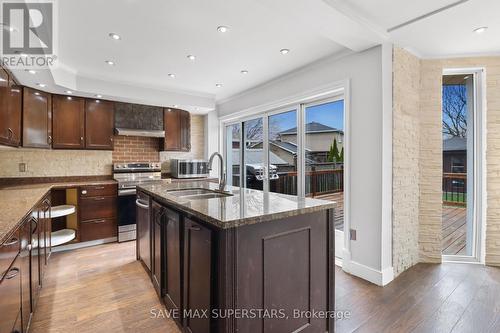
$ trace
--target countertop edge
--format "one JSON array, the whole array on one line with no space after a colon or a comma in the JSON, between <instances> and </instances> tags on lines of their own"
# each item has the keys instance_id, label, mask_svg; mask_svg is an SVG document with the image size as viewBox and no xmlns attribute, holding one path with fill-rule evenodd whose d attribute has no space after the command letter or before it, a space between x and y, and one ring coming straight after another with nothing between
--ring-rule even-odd
<instances>
[{"instance_id":1,"label":"countertop edge","mask_svg":"<svg viewBox=\"0 0 500 333\"><path fill-rule=\"evenodd\" d=\"M321 205L274 213L267 214L259 216L253 216L240 219L226 221L224 222L210 216L204 214L196 210L174 201L159 195L140 186L137 189L151 196L160 203L164 203L193 216L213 226L223 230L249 225L273 221L285 218L332 209L336 207L336 202L327 203Z\"/></svg>"}]
</instances>

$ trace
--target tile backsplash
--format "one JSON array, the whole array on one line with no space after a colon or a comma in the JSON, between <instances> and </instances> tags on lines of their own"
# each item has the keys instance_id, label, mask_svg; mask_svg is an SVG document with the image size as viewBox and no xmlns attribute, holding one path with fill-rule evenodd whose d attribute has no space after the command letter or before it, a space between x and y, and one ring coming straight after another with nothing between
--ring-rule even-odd
<instances>
[{"instance_id":1,"label":"tile backsplash","mask_svg":"<svg viewBox=\"0 0 500 333\"><path fill-rule=\"evenodd\" d=\"M13 177L48 177L71 176L111 175L112 151L70 150L25 149L21 148L19 149L0 149L0 178ZM23 168L25 168L25 172L20 172Z\"/></svg>"}]
</instances>

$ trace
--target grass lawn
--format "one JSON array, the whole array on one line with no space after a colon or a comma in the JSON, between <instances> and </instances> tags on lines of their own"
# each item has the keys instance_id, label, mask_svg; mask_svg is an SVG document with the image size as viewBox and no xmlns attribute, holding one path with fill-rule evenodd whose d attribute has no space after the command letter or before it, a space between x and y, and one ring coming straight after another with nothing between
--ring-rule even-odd
<instances>
[{"instance_id":1,"label":"grass lawn","mask_svg":"<svg viewBox=\"0 0 500 333\"><path fill-rule=\"evenodd\" d=\"M466 193L459 193L447 192L443 192L443 199L444 201L455 202L460 202L465 203L466 201Z\"/></svg>"}]
</instances>

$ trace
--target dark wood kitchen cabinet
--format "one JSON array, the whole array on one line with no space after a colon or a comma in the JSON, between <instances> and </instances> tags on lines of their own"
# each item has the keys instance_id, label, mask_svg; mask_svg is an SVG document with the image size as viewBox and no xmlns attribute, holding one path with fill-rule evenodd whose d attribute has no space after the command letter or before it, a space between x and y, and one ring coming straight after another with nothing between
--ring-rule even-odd
<instances>
[{"instance_id":1,"label":"dark wood kitchen cabinet","mask_svg":"<svg viewBox=\"0 0 500 333\"><path fill-rule=\"evenodd\" d=\"M184 110L170 108L166 108L164 111L164 126L165 130L164 149L166 151L191 151L191 120L190 113Z\"/></svg>"},{"instance_id":2,"label":"dark wood kitchen cabinet","mask_svg":"<svg viewBox=\"0 0 500 333\"><path fill-rule=\"evenodd\" d=\"M184 308L187 311L206 311L210 314L211 306L211 295L212 277L211 273L212 267L212 231L186 217L184 219L184 235L185 239L184 244L184 297L185 301ZM185 320L184 326L187 332L196 333L201 333L210 332L210 317L205 318L200 316L188 316Z\"/></svg>"},{"instance_id":3,"label":"dark wood kitchen cabinet","mask_svg":"<svg viewBox=\"0 0 500 333\"><path fill-rule=\"evenodd\" d=\"M15 332L16 329L19 333L22 331L19 324L22 322L18 319L21 313L21 278L20 261L16 253L16 257L11 265L6 271L4 276L0 284L0 312L1 316L0 325L0 333L6 333ZM18 250L19 248L19 241L18 244Z\"/></svg>"},{"instance_id":4,"label":"dark wood kitchen cabinet","mask_svg":"<svg viewBox=\"0 0 500 333\"><path fill-rule=\"evenodd\" d=\"M23 91L23 139L22 141L23 147L38 148L50 148L52 143L52 95L48 93L25 87Z\"/></svg>"},{"instance_id":5,"label":"dark wood kitchen cabinet","mask_svg":"<svg viewBox=\"0 0 500 333\"><path fill-rule=\"evenodd\" d=\"M58 149L81 149L85 148L85 99L83 98L69 96L53 95L52 100L53 105L52 112L53 119L52 123L53 135L53 140L52 147Z\"/></svg>"},{"instance_id":6,"label":"dark wood kitchen cabinet","mask_svg":"<svg viewBox=\"0 0 500 333\"><path fill-rule=\"evenodd\" d=\"M141 192L137 192L136 206L137 228L137 259L142 261L146 267L149 274L151 271L151 231L150 208L150 200L149 196Z\"/></svg>"},{"instance_id":7,"label":"dark wood kitchen cabinet","mask_svg":"<svg viewBox=\"0 0 500 333\"><path fill-rule=\"evenodd\" d=\"M113 150L114 120L114 103L109 101L100 100L86 99L85 104L85 147L88 149Z\"/></svg>"},{"instance_id":8,"label":"dark wood kitchen cabinet","mask_svg":"<svg viewBox=\"0 0 500 333\"><path fill-rule=\"evenodd\" d=\"M152 255L151 278L154 286L160 298L162 298L164 294L162 290L162 271L163 267L162 260L163 262L162 235L162 224L163 216L165 213L165 209L159 204L153 201L151 206L152 210L151 214L152 218L152 241L151 245Z\"/></svg>"},{"instance_id":9,"label":"dark wood kitchen cabinet","mask_svg":"<svg viewBox=\"0 0 500 333\"><path fill-rule=\"evenodd\" d=\"M106 184L104 185L99 185L83 186L79 188L78 195L79 227L78 238L81 242L109 238L117 236L117 184Z\"/></svg>"},{"instance_id":10,"label":"dark wood kitchen cabinet","mask_svg":"<svg viewBox=\"0 0 500 333\"><path fill-rule=\"evenodd\" d=\"M20 145L21 139L21 125L22 103L22 89L14 80L12 76L7 73L4 69L0 68L0 144L18 147Z\"/></svg>"},{"instance_id":11,"label":"dark wood kitchen cabinet","mask_svg":"<svg viewBox=\"0 0 500 333\"><path fill-rule=\"evenodd\" d=\"M182 308L181 298L182 300L181 280L182 276L181 271L181 240L180 219L180 215L176 212L165 207L164 222L164 235L165 245L163 246L165 258L165 267L164 271L165 275L164 284L165 282L163 300L168 310L180 311ZM181 323L180 318L174 318L180 323Z\"/></svg>"}]
</instances>

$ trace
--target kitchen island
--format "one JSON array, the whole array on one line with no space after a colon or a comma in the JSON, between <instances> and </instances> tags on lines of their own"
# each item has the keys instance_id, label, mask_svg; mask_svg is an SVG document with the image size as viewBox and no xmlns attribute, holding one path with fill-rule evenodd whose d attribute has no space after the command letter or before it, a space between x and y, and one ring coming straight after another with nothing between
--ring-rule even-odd
<instances>
[{"instance_id":1,"label":"kitchen island","mask_svg":"<svg viewBox=\"0 0 500 333\"><path fill-rule=\"evenodd\" d=\"M276 193L266 193L257 190L226 187L224 192L219 192L217 184L206 182L169 183L164 181L139 186L137 196L138 222L137 255L150 275L160 298L164 301L168 316L172 317L184 331L196 333L219 332L333 332L334 288L334 231L333 218L335 203L308 198L304 199Z\"/></svg>"}]
</instances>

